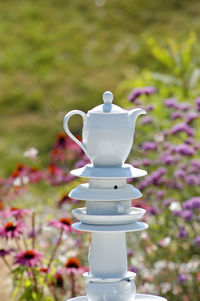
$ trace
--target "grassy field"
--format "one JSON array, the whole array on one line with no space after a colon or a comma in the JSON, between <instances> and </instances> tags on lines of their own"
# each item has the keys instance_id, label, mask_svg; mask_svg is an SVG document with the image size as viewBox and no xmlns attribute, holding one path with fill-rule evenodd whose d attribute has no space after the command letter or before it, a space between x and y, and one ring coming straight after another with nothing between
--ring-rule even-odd
<instances>
[{"instance_id":1,"label":"grassy field","mask_svg":"<svg viewBox=\"0 0 200 301\"><path fill-rule=\"evenodd\" d=\"M121 81L130 74L136 76L146 66L154 68L146 41L149 37L154 36L162 45L169 37L181 42L185 40L191 31L195 31L200 37L200 20L199 16L200 6L200 1L156 0L152 1L138 0L111 0L107 1L99 0L34 0L0 0L0 138L0 176L7 175L13 168L16 163L23 160L22 154L30 145L38 148L44 161L48 161L47 153L55 138L56 133L63 131L62 126L62 121L66 112L72 109L81 109L86 111L101 102L101 96L104 90L110 90L114 92ZM80 127L80 119L73 118L72 125L76 133ZM115 97L117 103L117 93Z\"/></svg>"}]
</instances>

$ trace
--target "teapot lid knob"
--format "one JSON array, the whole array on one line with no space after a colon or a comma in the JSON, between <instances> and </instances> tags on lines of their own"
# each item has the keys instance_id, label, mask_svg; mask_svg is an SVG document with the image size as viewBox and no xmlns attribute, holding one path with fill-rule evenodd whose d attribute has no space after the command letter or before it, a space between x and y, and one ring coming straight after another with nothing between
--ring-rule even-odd
<instances>
[{"instance_id":1,"label":"teapot lid knob","mask_svg":"<svg viewBox=\"0 0 200 301\"><path fill-rule=\"evenodd\" d=\"M113 100L113 96L112 92L108 91L104 92L103 96L103 100L105 104L111 104Z\"/></svg>"}]
</instances>

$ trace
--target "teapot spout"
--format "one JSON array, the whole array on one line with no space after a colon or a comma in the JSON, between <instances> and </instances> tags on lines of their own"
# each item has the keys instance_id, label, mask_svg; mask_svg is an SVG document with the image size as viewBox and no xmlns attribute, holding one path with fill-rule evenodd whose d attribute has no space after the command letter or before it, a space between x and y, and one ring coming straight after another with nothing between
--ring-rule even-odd
<instances>
[{"instance_id":1,"label":"teapot spout","mask_svg":"<svg viewBox=\"0 0 200 301\"><path fill-rule=\"evenodd\" d=\"M134 125L136 121L136 120L139 115L146 114L146 111L142 110L144 109L137 108L136 109L132 109L134 110L129 111L129 115L133 123Z\"/></svg>"}]
</instances>

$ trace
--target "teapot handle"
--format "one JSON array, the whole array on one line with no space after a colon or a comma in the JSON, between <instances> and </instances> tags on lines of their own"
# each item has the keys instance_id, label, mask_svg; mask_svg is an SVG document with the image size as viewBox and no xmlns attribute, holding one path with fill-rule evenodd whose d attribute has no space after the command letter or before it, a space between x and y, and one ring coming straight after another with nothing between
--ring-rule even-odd
<instances>
[{"instance_id":1,"label":"teapot handle","mask_svg":"<svg viewBox=\"0 0 200 301\"><path fill-rule=\"evenodd\" d=\"M86 154L87 152L87 151L83 143L82 143L73 135L69 129L68 124L68 120L69 122L70 117L76 114L80 115L83 119L83 124L86 121L87 117L86 113L83 112L79 110L73 110L71 111L65 115L64 119L63 124L65 131L70 137L73 141L81 147Z\"/></svg>"}]
</instances>

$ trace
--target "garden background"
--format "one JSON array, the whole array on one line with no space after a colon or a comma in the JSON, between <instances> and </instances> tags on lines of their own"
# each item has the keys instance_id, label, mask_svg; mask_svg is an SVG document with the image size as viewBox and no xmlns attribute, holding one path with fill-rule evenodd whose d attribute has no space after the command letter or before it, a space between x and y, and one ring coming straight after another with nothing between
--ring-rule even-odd
<instances>
[{"instance_id":1,"label":"garden background","mask_svg":"<svg viewBox=\"0 0 200 301\"><path fill-rule=\"evenodd\" d=\"M200 274L200 238L199 234L200 186L200 145L199 141L200 83L200 1L156 0L152 1L136 0L132 1L118 0L75 0L34 0L0 0L0 6L0 167L1 246L0 293L2 301L10 300L11 292L14 300L62 300L72 295L84 293L84 282L81 278L82 265L87 267L87 254L90 238L88 234L79 234L71 232L71 208L84 206L84 202L70 201L66 194L81 181L69 176L69 169L85 164L87 160L78 148L63 135L62 123L64 116L69 110L78 109L85 111L101 103L103 91L109 90L114 93L114 102L128 109L137 106L143 107L148 111L148 115L137 120L135 144L129 160L134 166L146 169L150 175L132 183L140 189L144 196L141 200L133 201L134 205L144 207L148 212L145 218L150 227L146 234L128 235L129 267L137 273L136 281L139 292L159 294L171 300L180 301L199 300ZM45 258L39 253L34 263L23 264L18 255L31 248L45 254ZM75 117L69 122L75 134L81 135L81 119ZM30 226L30 231L23 227L25 223ZM23 212L15 208L28 209ZM4 266L5 259L9 266Z\"/></svg>"}]
</instances>

